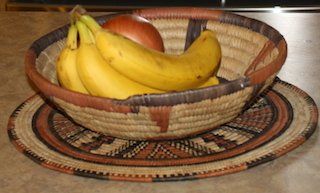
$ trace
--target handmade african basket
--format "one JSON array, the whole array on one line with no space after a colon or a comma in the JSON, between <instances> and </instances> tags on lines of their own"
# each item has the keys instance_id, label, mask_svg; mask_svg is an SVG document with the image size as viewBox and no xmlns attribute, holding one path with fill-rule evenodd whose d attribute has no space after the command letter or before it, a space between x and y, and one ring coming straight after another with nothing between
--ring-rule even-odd
<instances>
[{"instance_id":1,"label":"handmade african basket","mask_svg":"<svg viewBox=\"0 0 320 193\"><path fill-rule=\"evenodd\" d=\"M56 76L55 67L57 57L63 47L68 25L62 27L42 37L34 42L26 54L26 70L29 78L45 97L49 99L73 121L93 131L120 138L142 140L176 139L199 134L213 129L222 124L228 123L239 115L243 110L254 102L257 97L271 84L284 63L287 53L287 46L284 38L278 31L263 22L231 13L221 11L198 8L159 8L136 10L130 12L144 17L150 21L159 31L163 39L166 53L181 54L204 29L209 29L216 32L222 51L222 57L218 75L226 82L211 87L170 93L133 96L125 100L118 100L91 96L70 91L59 86ZM101 23L115 15L105 15L96 18Z\"/></svg>"}]
</instances>

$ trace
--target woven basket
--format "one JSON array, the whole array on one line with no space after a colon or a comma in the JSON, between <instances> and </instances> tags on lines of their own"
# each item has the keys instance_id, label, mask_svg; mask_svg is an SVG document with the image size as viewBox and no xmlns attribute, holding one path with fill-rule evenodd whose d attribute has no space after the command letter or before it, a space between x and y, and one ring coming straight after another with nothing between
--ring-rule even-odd
<instances>
[{"instance_id":1,"label":"woven basket","mask_svg":"<svg viewBox=\"0 0 320 193\"><path fill-rule=\"evenodd\" d=\"M179 92L133 96L126 100L117 100L91 96L70 91L59 86L56 76L55 65L58 54L63 47L68 25L62 27L50 33L35 41L27 52L25 57L27 75L34 85L61 110L77 123L91 130L116 137L139 140L149 139L170 139L181 138L202 133L232 120L240 114L246 106L250 104L267 87L271 84L284 63L287 53L287 45L282 35L277 31L263 22L226 12L199 8L159 8L151 9L136 10L129 13L142 16L150 20L159 31L163 38L166 52L178 54L184 51L200 33L204 29L209 29L215 31L222 48L222 58L218 74L218 76L228 81L216 86ZM103 22L114 15L107 15L96 18L99 22Z\"/></svg>"}]
</instances>

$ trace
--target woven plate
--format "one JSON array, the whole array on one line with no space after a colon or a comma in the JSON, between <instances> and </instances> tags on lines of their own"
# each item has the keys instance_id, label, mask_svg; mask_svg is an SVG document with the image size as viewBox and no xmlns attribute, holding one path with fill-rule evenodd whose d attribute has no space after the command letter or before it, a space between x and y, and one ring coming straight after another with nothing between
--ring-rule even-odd
<instances>
[{"instance_id":1,"label":"woven plate","mask_svg":"<svg viewBox=\"0 0 320 193\"><path fill-rule=\"evenodd\" d=\"M231 122L206 133L186 139L161 141L144 141L126 140L102 135L76 125L46 102L38 95L31 97L17 108L10 118L8 125L8 132L10 140L17 149L32 160L44 167L70 174L104 179L117 180L142 181L144 182L186 180L203 178L222 175L241 171L272 160L292 150L300 145L310 137L316 128L318 119L318 111L314 102L305 92L290 84L277 80L271 89L252 106Z\"/></svg>"}]
</instances>

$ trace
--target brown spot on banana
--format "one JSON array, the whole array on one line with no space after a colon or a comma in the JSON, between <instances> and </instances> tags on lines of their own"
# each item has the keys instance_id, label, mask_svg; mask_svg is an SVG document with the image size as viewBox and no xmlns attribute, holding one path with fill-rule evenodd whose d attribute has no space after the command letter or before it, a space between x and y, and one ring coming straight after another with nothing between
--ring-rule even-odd
<instances>
[{"instance_id":1,"label":"brown spot on banana","mask_svg":"<svg viewBox=\"0 0 320 193\"><path fill-rule=\"evenodd\" d=\"M112 64L114 60L114 58L112 57L110 57L106 59L106 61L108 64Z\"/></svg>"},{"instance_id":2,"label":"brown spot on banana","mask_svg":"<svg viewBox=\"0 0 320 193\"><path fill-rule=\"evenodd\" d=\"M119 49L118 53L119 57L123 58L123 54Z\"/></svg>"}]
</instances>

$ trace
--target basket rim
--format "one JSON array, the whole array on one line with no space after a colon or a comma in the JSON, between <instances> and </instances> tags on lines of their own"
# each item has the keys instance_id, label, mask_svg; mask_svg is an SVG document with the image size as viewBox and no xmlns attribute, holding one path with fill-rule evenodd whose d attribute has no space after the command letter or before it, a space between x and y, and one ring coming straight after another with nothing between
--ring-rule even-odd
<instances>
[{"instance_id":1,"label":"basket rim","mask_svg":"<svg viewBox=\"0 0 320 193\"><path fill-rule=\"evenodd\" d=\"M269 76L279 71L285 61L287 53L287 45L283 36L274 28L260 21L250 18L232 13L225 12L220 10L213 10L205 8L149 8L124 12L109 14L96 17L99 23L117 14L129 13L136 14L148 18L161 18L168 19L172 18L205 19L227 23L250 29L263 35L270 39L273 48L278 47L279 51L279 55L272 63L261 69L247 73L246 76L242 77L230 82L210 87L169 93L159 94L136 95L124 100L113 99L88 95L71 91L63 88L51 82L43 77L36 69L36 59L43 50L53 43L62 39L66 36L69 23L45 35L34 41L27 51L25 57L25 69L28 77L35 86L47 97L51 99L58 98L75 105L86 107L90 107L103 110L108 109L118 109L127 106L170 106L178 104L196 102L207 99L212 99L236 92L250 86L255 87L261 87ZM223 87L232 87L232 91L222 91Z\"/></svg>"}]
</instances>

